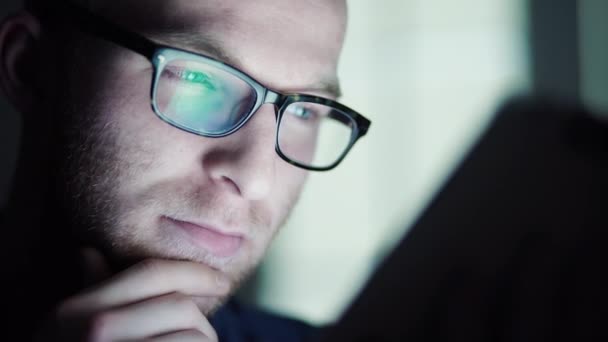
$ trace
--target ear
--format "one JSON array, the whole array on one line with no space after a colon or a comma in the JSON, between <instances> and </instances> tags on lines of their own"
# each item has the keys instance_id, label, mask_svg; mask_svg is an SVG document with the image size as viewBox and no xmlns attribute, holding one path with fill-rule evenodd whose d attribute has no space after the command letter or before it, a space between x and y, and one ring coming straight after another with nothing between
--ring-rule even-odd
<instances>
[{"instance_id":1,"label":"ear","mask_svg":"<svg viewBox=\"0 0 608 342\"><path fill-rule=\"evenodd\" d=\"M7 18L0 25L0 86L8 100L19 112L24 113L28 112L34 105L37 86L36 73L39 67L35 57L39 47L40 37L40 24L38 19L31 14L25 11Z\"/></svg>"}]
</instances>

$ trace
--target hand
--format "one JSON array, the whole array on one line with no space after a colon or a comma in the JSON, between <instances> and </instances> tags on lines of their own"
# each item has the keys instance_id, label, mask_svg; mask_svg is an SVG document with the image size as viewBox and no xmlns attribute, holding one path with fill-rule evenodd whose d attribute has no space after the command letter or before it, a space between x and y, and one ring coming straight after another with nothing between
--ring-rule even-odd
<instances>
[{"instance_id":1,"label":"hand","mask_svg":"<svg viewBox=\"0 0 608 342\"><path fill-rule=\"evenodd\" d=\"M150 259L139 263L89 289L62 302L55 311L47 326L38 335L41 341L57 340L62 341L204 341L217 341L217 334L192 299L196 297L222 297L229 293L229 283L225 276L207 266L193 262ZM88 272L93 270L98 278L107 268L100 253L88 249L86 256Z\"/></svg>"}]
</instances>

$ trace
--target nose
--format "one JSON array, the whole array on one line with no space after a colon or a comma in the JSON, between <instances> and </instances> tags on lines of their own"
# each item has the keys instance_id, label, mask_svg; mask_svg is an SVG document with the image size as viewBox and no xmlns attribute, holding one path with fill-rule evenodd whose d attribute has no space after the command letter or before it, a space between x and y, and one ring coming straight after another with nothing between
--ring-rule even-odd
<instances>
[{"instance_id":1,"label":"nose","mask_svg":"<svg viewBox=\"0 0 608 342\"><path fill-rule=\"evenodd\" d=\"M227 137L217 139L215 147L206 153L203 162L208 174L215 183L232 191L248 200L259 200L264 198L271 192L275 177L275 165L278 159L275 149L275 138L276 122L274 105L263 105L240 130Z\"/></svg>"}]
</instances>

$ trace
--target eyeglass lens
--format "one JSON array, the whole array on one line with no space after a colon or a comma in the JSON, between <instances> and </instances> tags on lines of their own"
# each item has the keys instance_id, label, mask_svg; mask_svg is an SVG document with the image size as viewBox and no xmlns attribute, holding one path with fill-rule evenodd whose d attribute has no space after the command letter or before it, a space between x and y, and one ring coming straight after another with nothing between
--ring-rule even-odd
<instances>
[{"instance_id":1,"label":"eyeglass lens","mask_svg":"<svg viewBox=\"0 0 608 342\"><path fill-rule=\"evenodd\" d=\"M318 103L297 102L290 104L284 109L278 131L278 144L281 151L291 159L301 164L320 168L327 167L339 160L349 147L354 131L354 122L345 114L334 108Z\"/></svg>"},{"instance_id":2,"label":"eyeglass lens","mask_svg":"<svg viewBox=\"0 0 608 342\"><path fill-rule=\"evenodd\" d=\"M174 59L167 62L162 68L158 77L154 95L159 114L169 121L183 128L206 135L221 135L237 127L248 115L256 104L257 96L256 90L247 82L236 75L206 63L184 59ZM336 109L322 104L303 102L295 102L283 108L283 114L278 126L277 139L279 149L286 157L303 165L322 168L330 166L340 159L349 147L353 135L355 124L350 117Z\"/></svg>"}]
</instances>

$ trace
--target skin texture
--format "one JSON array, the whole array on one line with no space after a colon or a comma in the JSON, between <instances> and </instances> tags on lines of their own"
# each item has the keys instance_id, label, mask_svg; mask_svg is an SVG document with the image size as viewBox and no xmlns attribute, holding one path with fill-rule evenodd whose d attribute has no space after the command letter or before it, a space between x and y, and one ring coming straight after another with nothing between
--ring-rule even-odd
<instances>
[{"instance_id":1,"label":"skin texture","mask_svg":"<svg viewBox=\"0 0 608 342\"><path fill-rule=\"evenodd\" d=\"M4 92L24 117L24 139L35 136L40 145L46 136L55 143L50 155L56 182L49 195L59 203L57 227L80 243L77 247L90 247L82 255L90 287L76 291L70 298L60 301L44 333L57 334L67 339L116 340L123 338L139 339L151 337L184 340L203 337L212 340L216 338L206 318L255 267L296 202L308 173L284 162L274 151L275 127L274 107L265 104L238 133L219 139L204 138L177 129L159 120L150 109L149 89L152 73L150 61L135 53L68 28L47 32L34 16L24 13L5 21L0 31L1 81ZM224 59L269 87L284 92L298 92L333 97L326 87L335 88L337 64L345 29L345 2L328 0L250 1L225 0L193 1L126 1L83 1L90 9L120 25L163 43L196 51ZM196 223L241 236L238 252L228 257L219 256L195 243L176 228L172 219ZM169 313L178 311L192 312L181 321L162 326L146 323L153 317L174 317ZM23 160L42 150L25 144ZM35 126L46 122L57 128L46 133ZM220 48L223 54L207 49L209 41ZM157 330L138 330L132 327L153 327ZM121 326L121 322L140 322Z\"/></svg>"}]
</instances>

